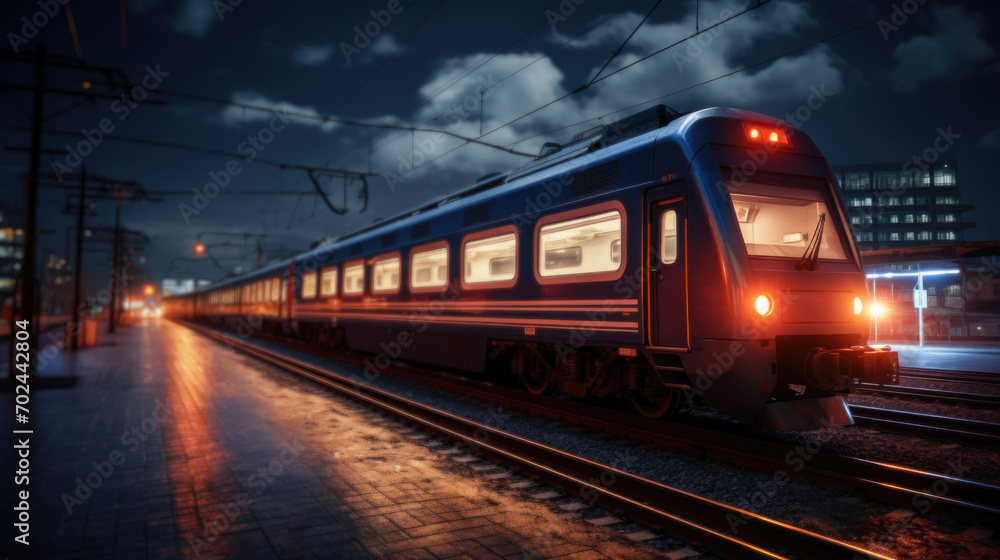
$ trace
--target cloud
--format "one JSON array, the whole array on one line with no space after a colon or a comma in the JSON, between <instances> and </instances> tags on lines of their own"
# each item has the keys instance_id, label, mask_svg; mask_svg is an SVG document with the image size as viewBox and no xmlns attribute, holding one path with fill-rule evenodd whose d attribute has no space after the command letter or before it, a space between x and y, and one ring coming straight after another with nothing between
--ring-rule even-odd
<instances>
[{"instance_id":1,"label":"cloud","mask_svg":"<svg viewBox=\"0 0 1000 560\"><path fill-rule=\"evenodd\" d=\"M273 100L254 90L235 91L231 97L231 102L271 108L267 111L252 109L245 109L235 106L227 106L221 112L221 117L224 123L231 126L241 126L245 123L262 122L270 121L278 113L294 113L302 116L288 116L291 121L304 126L319 126L322 132L331 132L340 126L334 122L324 122L318 119L322 116L314 107L297 105L292 103Z\"/></svg>"},{"instance_id":2,"label":"cloud","mask_svg":"<svg viewBox=\"0 0 1000 560\"><path fill-rule=\"evenodd\" d=\"M292 62L297 65L304 66L319 66L326 63L335 51L333 45L329 44L323 44L314 46L306 45L302 46L296 49L292 55Z\"/></svg>"},{"instance_id":3,"label":"cloud","mask_svg":"<svg viewBox=\"0 0 1000 560\"><path fill-rule=\"evenodd\" d=\"M934 34L917 36L901 43L894 51L893 55L897 63L891 74L896 89L902 91L915 91L922 82L940 79L953 81L971 74L976 65L993 57L995 51L985 41L982 36L985 26L981 18L968 12L960 5L932 9L938 30Z\"/></svg>"},{"instance_id":4,"label":"cloud","mask_svg":"<svg viewBox=\"0 0 1000 560\"><path fill-rule=\"evenodd\" d=\"M184 0L179 9L171 19L171 24L174 31L183 34L189 34L195 37L202 37L206 35L213 25L219 19L213 7L213 3L202 0Z\"/></svg>"},{"instance_id":5,"label":"cloud","mask_svg":"<svg viewBox=\"0 0 1000 560\"><path fill-rule=\"evenodd\" d=\"M393 34L384 32L364 47L357 47L353 44L347 43L341 43L339 49L345 60L345 64L356 64L366 65L391 55L406 52L406 48L401 45Z\"/></svg>"},{"instance_id":6,"label":"cloud","mask_svg":"<svg viewBox=\"0 0 1000 560\"><path fill-rule=\"evenodd\" d=\"M384 33L376 38L369 47L370 50L373 55L389 55L393 53L399 54L405 51L401 46L393 34L389 33Z\"/></svg>"},{"instance_id":7,"label":"cloud","mask_svg":"<svg viewBox=\"0 0 1000 560\"><path fill-rule=\"evenodd\" d=\"M1000 127L985 134L980 141L981 145L989 149L1000 152Z\"/></svg>"},{"instance_id":8,"label":"cloud","mask_svg":"<svg viewBox=\"0 0 1000 560\"><path fill-rule=\"evenodd\" d=\"M805 2L776 0L765 8L743 15L692 41L686 42L526 117L483 138L493 144L510 145L523 138L616 111L731 72L757 60L744 58L749 47L768 39L805 34L817 24ZM462 78L463 70L487 55L477 53L443 60L418 91L427 102L411 119L417 124L436 117L427 127L442 127L459 134L476 137L480 129L479 92L485 89L482 130L490 131L577 88L603 65L603 57L588 57L596 65L572 78L555 60L537 53L503 53ZM718 105L749 109L777 115L794 112L816 89L835 94L843 89L842 63L829 47L820 46L661 100L683 111ZM645 23L614 62L604 71L605 75L690 34L695 25L693 12L673 23ZM516 167L526 160L487 147L463 147L463 157L444 157L412 172L413 177L454 172L477 174ZM616 18L613 31L595 31L585 44L570 43L577 49L617 46L641 18L640 14L628 13ZM395 172L400 163L411 160L409 134L375 152L376 166L387 166ZM544 141L563 141L574 133L598 124L591 122L517 144L514 148L535 154ZM703 28L730 15L731 2L702 1L701 18ZM449 138L430 146L429 160L462 143ZM515 71L519 72L494 88L489 87ZM644 107L634 107L624 113L636 112ZM421 135L416 135L415 144L419 147Z\"/></svg>"}]
</instances>

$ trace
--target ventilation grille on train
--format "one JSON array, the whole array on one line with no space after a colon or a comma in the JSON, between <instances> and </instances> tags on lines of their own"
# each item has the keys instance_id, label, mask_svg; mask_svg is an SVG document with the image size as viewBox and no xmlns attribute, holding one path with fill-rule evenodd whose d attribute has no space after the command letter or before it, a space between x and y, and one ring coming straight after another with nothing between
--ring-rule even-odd
<instances>
[{"instance_id":1,"label":"ventilation grille on train","mask_svg":"<svg viewBox=\"0 0 1000 560\"><path fill-rule=\"evenodd\" d=\"M424 222L412 226L411 231L411 239L418 239L423 238L429 236L430 232L430 222Z\"/></svg>"},{"instance_id":2,"label":"ventilation grille on train","mask_svg":"<svg viewBox=\"0 0 1000 560\"><path fill-rule=\"evenodd\" d=\"M487 221L489 218L489 212L490 208L488 202L475 205L468 208L464 211L464 225L468 226Z\"/></svg>"},{"instance_id":3,"label":"ventilation grille on train","mask_svg":"<svg viewBox=\"0 0 1000 560\"><path fill-rule=\"evenodd\" d=\"M362 253L362 244L360 243L356 243L352 245L351 244L349 251L351 256L356 256Z\"/></svg>"},{"instance_id":4,"label":"ventilation grille on train","mask_svg":"<svg viewBox=\"0 0 1000 560\"><path fill-rule=\"evenodd\" d=\"M616 188L619 184L619 161L616 160L573 174L570 191L570 197L575 198L592 194L601 191Z\"/></svg>"},{"instance_id":5,"label":"ventilation grille on train","mask_svg":"<svg viewBox=\"0 0 1000 560\"><path fill-rule=\"evenodd\" d=\"M396 242L396 232L390 232L382 235L381 240L381 245L383 248L393 246Z\"/></svg>"}]
</instances>

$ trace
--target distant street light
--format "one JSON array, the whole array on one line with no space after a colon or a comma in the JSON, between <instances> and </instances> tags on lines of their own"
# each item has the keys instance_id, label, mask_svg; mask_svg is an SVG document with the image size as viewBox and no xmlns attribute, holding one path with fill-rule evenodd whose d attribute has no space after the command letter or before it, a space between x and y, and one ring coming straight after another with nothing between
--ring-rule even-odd
<instances>
[{"instance_id":1,"label":"distant street light","mask_svg":"<svg viewBox=\"0 0 1000 560\"><path fill-rule=\"evenodd\" d=\"M204 254L206 251L206 247L203 243L197 242L199 243L195 243L193 249L196 254Z\"/></svg>"}]
</instances>

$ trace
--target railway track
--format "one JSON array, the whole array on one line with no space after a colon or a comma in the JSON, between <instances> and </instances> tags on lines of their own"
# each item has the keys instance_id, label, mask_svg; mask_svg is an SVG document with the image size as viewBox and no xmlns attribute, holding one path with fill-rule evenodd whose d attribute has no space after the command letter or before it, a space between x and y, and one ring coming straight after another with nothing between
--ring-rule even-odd
<instances>
[{"instance_id":1,"label":"railway track","mask_svg":"<svg viewBox=\"0 0 1000 560\"><path fill-rule=\"evenodd\" d=\"M1000 445L1000 425L992 423L941 416L854 405L849 405L850 409L856 425L872 427L896 433L917 435L930 438L989 447Z\"/></svg>"},{"instance_id":2,"label":"railway track","mask_svg":"<svg viewBox=\"0 0 1000 560\"><path fill-rule=\"evenodd\" d=\"M472 380L404 364L393 364L387 373L459 394L613 434L655 443L669 450L742 465L771 473L782 470L791 476L805 478L877 501L909 509L920 500L932 502L931 513L974 523L1000 524L1000 487L936 473L921 471L900 466L822 452L808 454L808 460L798 461L794 454L803 451L793 446L691 425L667 421L651 422L636 415L574 401L535 396L523 391L476 380ZM363 358L348 354L322 352L328 357L359 366L363 366ZM316 348L309 345L273 339L315 354ZM215 331L184 323L215 338L227 337ZM945 495L934 494L931 488L947 487Z\"/></svg>"},{"instance_id":3,"label":"railway track","mask_svg":"<svg viewBox=\"0 0 1000 560\"><path fill-rule=\"evenodd\" d=\"M900 367L900 377L906 378L948 383L978 384L985 385L1000 385L1000 374L996 373L963 371L956 371L906 367Z\"/></svg>"},{"instance_id":4,"label":"railway track","mask_svg":"<svg viewBox=\"0 0 1000 560\"><path fill-rule=\"evenodd\" d=\"M1000 407L1000 395L988 395L976 393L969 393L935 389L890 385L881 385L861 383L850 386L851 392L857 394L867 394L891 397L907 400L916 400L928 402L937 402L945 404L962 405L974 408L982 408L995 409Z\"/></svg>"},{"instance_id":5,"label":"railway track","mask_svg":"<svg viewBox=\"0 0 1000 560\"><path fill-rule=\"evenodd\" d=\"M575 495L588 498L595 504L610 510L621 511L637 522L659 527L672 536L686 542L698 542L720 557L738 559L756 558L769 559L793 557L823 559L888 558L856 546L699 496L549 447L369 386L361 389L354 380L216 331L185 323L190 328L270 364L302 376L453 442L473 453L494 459ZM734 535L730 526L733 516L744 521L739 527L739 536ZM614 480L606 487L600 480Z\"/></svg>"}]
</instances>

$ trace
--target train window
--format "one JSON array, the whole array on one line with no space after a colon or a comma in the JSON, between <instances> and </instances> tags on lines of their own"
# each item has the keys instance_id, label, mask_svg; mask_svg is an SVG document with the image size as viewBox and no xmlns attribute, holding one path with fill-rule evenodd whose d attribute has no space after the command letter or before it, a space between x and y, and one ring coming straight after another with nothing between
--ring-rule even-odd
<instances>
[{"instance_id":1,"label":"train window","mask_svg":"<svg viewBox=\"0 0 1000 560\"><path fill-rule=\"evenodd\" d=\"M517 274L516 260L517 256L517 237L513 225L468 235L463 242L462 258L463 284L470 288L488 288L513 286L516 282Z\"/></svg>"},{"instance_id":2,"label":"train window","mask_svg":"<svg viewBox=\"0 0 1000 560\"><path fill-rule=\"evenodd\" d=\"M660 245L660 259L663 264L671 264L677 261L677 214L675 210L669 210L661 214L660 233L661 242Z\"/></svg>"},{"instance_id":3,"label":"train window","mask_svg":"<svg viewBox=\"0 0 1000 560\"><path fill-rule=\"evenodd\" d=\"M271 301L275 302L279 301L282 292L280 279L276 277L271 280Z\"/></svg>"},{"instance_id":4,"label":"train window","mask_svg":"<svg viewBox=\"0 0 1000 560\"><path fill-rule=\"evenodd\" d=\"M302 292L301 297L304 299L310 299L316 297L317 287L317 273L314 271L303 274L302 280L303 278L302 287Z\"/></svg>"},{"instance_id":5,"label":"train window","mask_svg":"<svg viewBox=\"0 0 1000 560\"><path fill-rule=\"evenodd\" d=\"M786 175L759 172L749 180L741 180L739 185L735 185L733 177L728 179L734 209L747 250L749 255L800 259L811 245L821 216L825 214L818 259L847 260L847 255L838 226L840 220L828 204L828 185L824 179L799 178Z\"/></svg>"},{"instance_id":6,"label":"train window","mask_svg":"<svg viewBox=\"0 0 1000 560\"><path fill-rule=\"evenodd\" d=\"M324 297L335 296L337 292L338 269L336 267L332 267L323 270L321 276L321 280L320 295Z\"/></svg>"},{"instance_id":7,"label":"train window","mask_svg":"<svg viewBox=\"0 0 1000 560\"><path fill-rule=\"evenodd\" d=\"M284 302L286 298L288 283L287 279L282 279L281 282L281 293L280 298L282 302Z\"/></svg>"},{"instance_id":8,"label":"train window","mask_svg":"<svg viewBox=\"0 0 1000 560\"><path fill-rule=\"evenodd\" d=\"M623 212L614 204L603 204L540 219L536 236L538 247L537 275L541 278L575 275L600 275L576 281L586 281L616 278L621 266L621 243L623 232Z\"/></svg>"},{"instance_id":9,"label":"train window","mask_svg":"<svg viewBox=\"0 0 1000 560\"><path fill-rule=\"evenodd\" d=\"M410 287L416 291L424 290L433 291L446 285L448 277L448 268L449 250L446 242L440 242L416 248L411 255L410 266L411 275L410 282Z\"/></svg>"},{"instance_id":10,"label":"train window","mask_svg":"<svg viewBox=\"0 0 1000 560\"><path fill-rule=\"evenodd\" d=\"M388 257L379 257L374 260L372 268L373 270L373 280L372 293L391 293L398 292L400 284L401 259L398 253Z\"/></svg>"},{"instance_id":11,"label":"train window","mask_svg":"<svg viewBox=\"0 0 1000 560\"><path fill-rule=\"evenodd\" d=\"M363 261L357 261L353 264L349 264L344 267L343 288L344 295L351 294L361 294L364 290L364 286L365 266Z\"/></svg>"}]
</instances>

